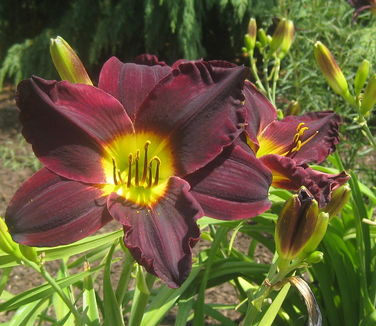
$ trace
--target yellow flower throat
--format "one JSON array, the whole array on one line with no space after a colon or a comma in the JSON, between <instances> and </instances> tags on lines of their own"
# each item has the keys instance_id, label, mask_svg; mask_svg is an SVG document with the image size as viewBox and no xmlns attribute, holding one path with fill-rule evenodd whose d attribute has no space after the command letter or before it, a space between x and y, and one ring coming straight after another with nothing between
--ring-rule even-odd
<instances>
[{"instance_id":1,"label":"yellow flower throat","mask_svg":"<svg viewBox=\"0 0 376 326\"><path fill-rule=\"evenodd\" d=\"M127 200L139 205L148 205L155 204L165 194L168 178L174 175L174 166L172 152L167 140L153 133L138 133L121 136L117 138L106 147L106 155L102 162L107 182L104 188L105 194L115 192Z\"/></svg>"}]
</instances>

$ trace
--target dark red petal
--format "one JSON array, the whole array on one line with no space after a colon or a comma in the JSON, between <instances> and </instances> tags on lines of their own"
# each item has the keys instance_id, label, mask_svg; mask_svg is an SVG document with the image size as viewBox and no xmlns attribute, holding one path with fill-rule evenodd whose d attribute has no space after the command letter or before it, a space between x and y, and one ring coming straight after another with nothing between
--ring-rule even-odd
<instances>
[{"instance_id":1,"label":"dark red petal","mask_svg":"<svg viewBox=\"0 0 376 326\"><path fill-rule=\"evenodd\" d=\"M223 147L231 144L242 131L244 126L244 109L241 104L244 98L242 94L243 82L248 70L243 67L237 67L225 69L215 67L203 61L198 61L179 64L179 69L175 69L172 74L155 87L138 112L135 121L135 130L150 130L169 138L176 160L177 175L186 175L202 167L211 161L221 152Z\"/></svg>"},{"instance_id":2,"label":"dark red petal","mask_svg":"<svg viewBox=\"0 0 376 326\"><path fill-rule=\"evenodd\" d=\"M287 156L291 157L299 164L314 162L320 163L325 160L327 156L335 150L335 145L339 143L338 129L340 121L339 115L330 111L323 111L321 112L313 112L300 116L289 116L280 121L274 121L268 126L259 138L260 145L262 142L261 138L271 143L275 146L276 150L270 152L265 148L260 147L259 151L268 154L286 155L294 146L293 141L294 137L297 132L297 128L300 123L304 123L304 127L309 127L300 139L303 142L311 137L313 137L297 151L287 154Z\"/></svg>"},{"instance_id":3,"label":"dark red petal","mask_svg":"<svg viewBox=\"0 0 376 326\"><path fill-rule=\"evenodd\" d=\"M92 183L101 183L105 182L101 161L103 154L103 145L118 136L133 130L132 123L119 102L110 95L95 87L81 84L73 84L65 82L48 81L34 77L20 83L18 87L17 103L21 111L20 117L23 127L23 133L27 141L33 145L33 150L45 166L56 173L64 177L75 180Z\"/></svg>"},{"instance_id":4,"label":"dark red petal","mask_svg":"<svg viewBox=\"0 0 376 326\"><path fill-rule=\"evenodd\" d=\"M191 184L191 192L196 198L204 210L205 215L215 218L229 220L247 218L255 216L265 211L270 208L271 204L268 199L268 192L272 179L270 171L257 159L254 156L253 152L247 152L239 146L235 145L227 148L213 161L198 171L189 175L185 179Z\"/></svg>"},{"instance_id":5,"label":"dark red petal","mask_svg":"<svg viewBox=\"0 0 376 326\"><path fill-rule=\"evenodd\" d=\"M119 100L123 105L128 114L133 120L136 113L142 103L150 92L161 79L170 74L171 70L170 66L164 66L157 63L154 65L150 65L152 58L141 57L137 60L144 62L142 64L126 63L124 64L115 57L111 57L104 65L100 73L99 82L99 87ZM148 65L145 65L146 61Z\"/></svg>"},{"instance_id":6,"label":"dark red petal","mask_svg":"<svg viewBox=\"0 0 376 326\"><path fill-rule=\"evenodd\" d=\"M162 66L167 66L167 64L163 61L159 61L158 57L154 55L146 54L141 54L135 58L134 63L139 64L151 66L157 65Z\"/></svg>"},{"instance_id":7,"label":"dark red petal","mask_svg":"<svg viewBox=\"0 0 376 326\"><path fill-rule=\"evenodd\" d=\"M328 174L313 170L306 165L298 165L295 160L288 157L283 157L276 155L267 155L260 158L261 161L272 171L273 177L273 186L274 186L290 190L298 190L301 186L305 186L312 194L319 203L320 207L324 207L330 200L332 191L345 183L350 178L344 171L339 174Z\"/></svg>"},{"instance_id":8,"label":"dark red petal","mask_svg":"<svg viewBox=\"0 0 376 326\"><path fill-rule=\"evenodd\" d=\"M106 197L103 197L103 192L98 188L78 182L64 179L45 168L43 168L26 181L16 193L8 206L5 216L5 220L12 236L15 241L30 246L55 246L72 243L85 237L95 232L112 219L106 207Z\"/></svg>"},{"instance_id":9,"label":"dark red petal","mask_svg":"<svg viewBox=\"0 0 376 326\"><path fill-rule=\"evenodd\" d=\"M245 96L245 105L247 112L247 122L246 131L248 136L253 143L257 146L258 142L257 137L265 127L273 121L277 119L277 113L275 108L267 98L250 82L246 80L243 92Z\"/></svg>"},{"instance_id":10,"label":"dark red petal","mask_svg":"<svg viewBox=\"0 0 376 326\"><path fill-rule=\"evenodd\" d=\"M191 267L191 249L197 241L199 236L199 230L195 220L203 215L201 208L189 191L189 185L180 178L173 177L169 179L168 189L164 197L156 204L150 207L136 206L128 202L114 193L109 196L108 209L114 218L124 225L125 235L124 242L138 263L144 266L148 272L155 274L171 287L177 287L181 285L190 273Z\"/></svg>"}]
</instances>

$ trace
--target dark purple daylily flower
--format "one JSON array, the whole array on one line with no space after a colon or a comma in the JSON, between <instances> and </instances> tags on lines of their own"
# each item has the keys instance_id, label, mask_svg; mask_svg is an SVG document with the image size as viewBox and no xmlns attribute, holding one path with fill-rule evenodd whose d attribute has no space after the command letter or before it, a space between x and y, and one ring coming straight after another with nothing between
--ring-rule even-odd
<instances>
[{"instance_id":1,"label":"dark purple daylily flower","mask_svg":"<svg viewBox=\"0 0 376 326\"><path fill-rule=\"evenodd\" d=\"M247 71L245 67L234 67L222 62L177 62L170 68L155 57L146 55L138 58L136 63L124 64L114 57L107 61L101 70L98 87L66 82L49 81L34 77L19 83L17 99L25 138L31 144L36 155L45 166L22 185L13 198L6 211L6 222L15 241L32 246L54 246L71 243L92 234L113 218L124 226L124 242L136 260L150 272L158 276L171 287L177 287L186 279L191 267L191 249L198 239L199 231L195 221L204 214L218 219L240 219L254 216L268 209L270 204L267 198L271 179L270 171L255 156L253 152L237 139L244 130L246 110L243 104L244 97L242 90Z\"/></svg>"},{"instance_id":2,"label":"dark purple daylily flower","mask_svg":"<svg viewBox=\"0 0 376 326\"><path fill-rule=\"evenodd\" d=\"M248 114L248 124L246 128L247 142L261 162L270 169L273 175L272 185L278 187L290 190L297 190L302 186L308 188L322 208L330 201L332 191L346 182L350 178L345 172L335 175L328 174L316 171L308 167L307 163L320 163L335 150L335 146L338 142L338 127L341 119L337 114L330 111L313 112L298 116L288 116L281 120L277 121L277 113L274 107L263 94L259 92L253 84L246 82L244 87L245 103Z\"/></svg>"}]
</instances>

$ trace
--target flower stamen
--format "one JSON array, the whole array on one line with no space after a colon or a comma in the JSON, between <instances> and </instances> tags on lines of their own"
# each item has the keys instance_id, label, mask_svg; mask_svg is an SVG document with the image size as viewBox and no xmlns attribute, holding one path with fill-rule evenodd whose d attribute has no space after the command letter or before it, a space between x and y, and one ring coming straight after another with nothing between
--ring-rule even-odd
<instances>
[{"instance_id":1,"label":"flower stamen","mask_svg":"<svg viewBox=\"0 0 376 326\"><path fill-rule=\"evenodd\" d=\"M133 155L131 152L128 156L128 172L127 187L130 188L131 186L132 171Z\"/></svg>"},{"instance_id":2,"label":"flower stamen","mask_svg":"<svg viewBox=\"0 0 376 326\"><path fill-rule=\"evenodd\" d=\"M159 179L159 172L161 161L158 156L157 158L156 155L154 158L153 156L153 161L154 159L157 163L155 174L154 184L153 184L154 186L158 185Z\"/></svg>"},{"instance_id":3,"label":"flower stamen","mask_svg":"<svg viewBox=\"0 0 376 326\"><path fill-rule=\"evenodd\" d=\"M113 180L115 185L118 185L117 175L117 171L116 162L114 158L112 158L113 172Z\"/></svg>"},{"instance_id":4,"label":"flower stamen","mask_svg":"<svg viewBox=\"0 0 376 326\"><path fill-rule=\"evenodd\" d=\"M140 151L138 149L136 153L135 164L135 186L138 187L139 187L139 166L138 164L140 155Z\"/></svg>"},{"instance_id":5,"label":"flower stamen","mask_svg":"<svg viewBox=\"0 0 376 326\"><path fill-rule=\"evenodd\" d=\"M148 139L145 143L144 148L144 164L143 168L142 183L145 183L146 178L147 174L148 162L148 157L147 152L148 154L148 148L151 143Z\"/></svg>"},{"instance_id":6,"label":"flower stamen","mask_svg":"<svg viewBox=\"0 0 376 326\"><path fill-rule=\"evenodd\" d=\"M292 147L290 150L283 154L281 155L286 156L288 156L292 154L295 155L301 148L315 137L318 133L318 131L317 131L312 135L310 137L303 141L301 140L304 135L305 131L309 129L309 127L306 127L304 122L300 123L299 123L296 129L296 132L293 138Z\"/></svg>"}]
</instances>

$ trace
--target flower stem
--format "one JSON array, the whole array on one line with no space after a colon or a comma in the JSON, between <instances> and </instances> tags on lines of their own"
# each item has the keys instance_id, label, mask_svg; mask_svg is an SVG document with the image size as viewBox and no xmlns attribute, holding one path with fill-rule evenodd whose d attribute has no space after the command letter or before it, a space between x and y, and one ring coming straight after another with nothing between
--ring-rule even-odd
<instances>
[{"instance_id":1,"label":"flower stem","mask_svg":"<svg viewBox=\"0 0 376 326\"><path fill-rule=\"evenodd\" d=\"M150 294L150 290L152 287L155 280L155 276L148 273L144 274L141 269L139 270L136 277L136 286L133 298L130 315L129 326L139 326L141 323ZM145 288L139 285L144 282L147 288Z\"/></svg>"},{"instance_id":2,"label":"flower stem","mask_svg":"<svg viewBox=\"0 0 376 326\"><path fill-rule=\"evenodd\" d=\"M116 293L117 302L121 305L125 296L125 295L128 290L128 286L131 274L133 268L134 260L129 251L125 246L122 246L125 254L123 267L119 281L117 286Z\"/></svg>"},{"instance_id":3,"label":"flower stem","mask_svg":"<svg viewBox=\"0 0 376 326\"><path fill-rule=\"evenodd\" d=\"M255 79L256 84L259 89L265 94L267 93L265 88L258 74L257 68L256 65L256 61L253 56L253 53L250 53L249 55L250 61L250 65L251 71Z\"/></svg>"},{"instance_id":4,"label":"flower stem","mask_svg":"<svg viewBox=\"0 0 376 326\"><path fill-rule=\"evenodd\" d=\"M297 268L302 265L302 259L297 259L291 263L289 261L282 259L275 253L274 257L273 262L265 279L254 295L252 299L249 297L249 302L248 309L246 313L245 317L242 323L243 326L252 326L259 318L262 311L262 307L264 300L268 297L269 293L273 290L273 287L283 280L289 273L293 271Z\"/></svg>"},{"instance_id":5,"label":"flower stem","mask_svg":"<svg viewBox=\"0 0 376 326\"><path fill-rule=\"evenodd\" d=\"M28 266L40 273L42 277L46 280L57 293L61 298L67 306L74 316L76 320L76 325L81 326L79 325L84 325L83 318L72 302L70 300L65 294L62 289L54 279L47 271L42 264L40 266L33 262L27 260L23 260L24 264Z\"/></svg>"},{"instance_id":6,"label":"flower stem","mask_svg":"<svg viewBox=\"0 0 376 326\"><path fill-rule=\"evenodd\" d=\"M271 100L274 106L275 106L276 100L276 88L277 82L279 78L280 66L280 59L277 57L275 58L274 67L273 81L272 88L272 98Z\"/></svg>"}]
</instances>

